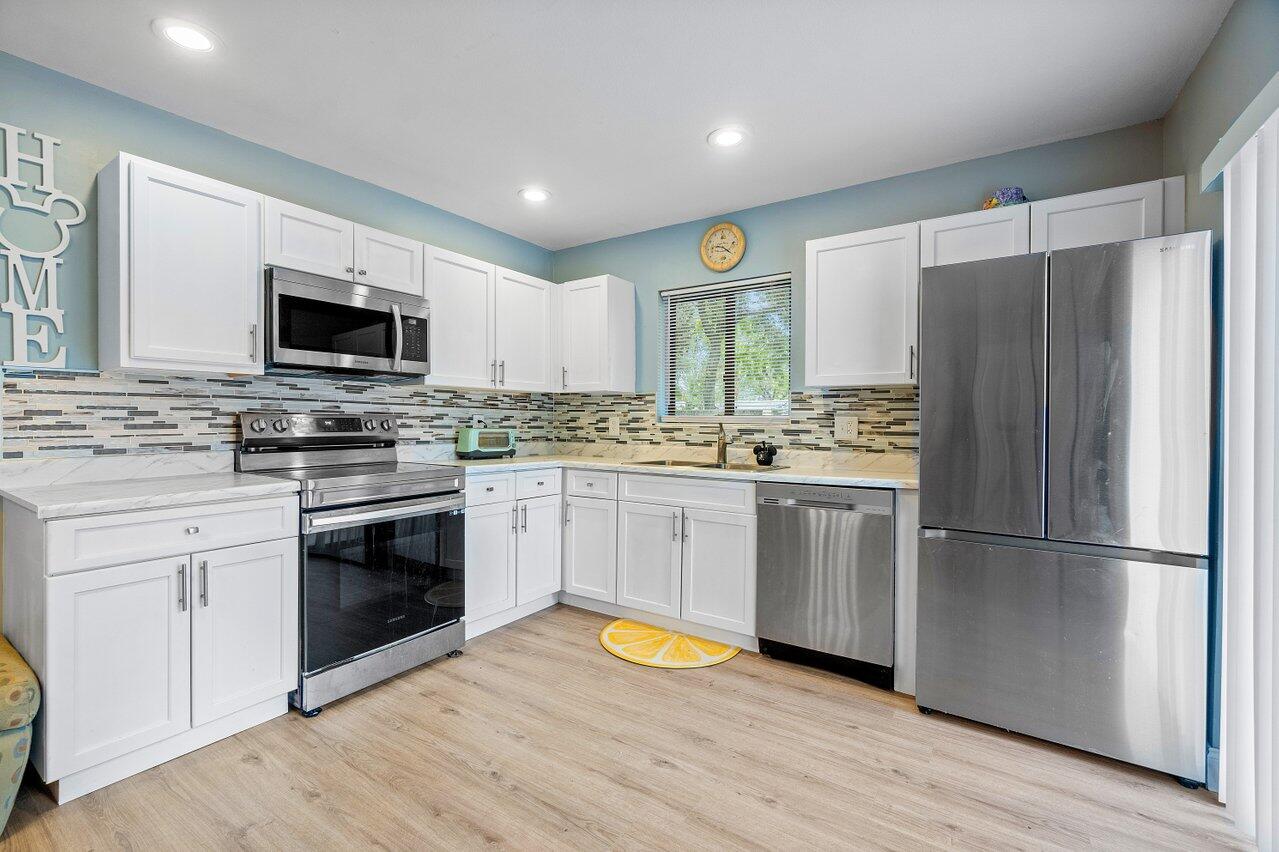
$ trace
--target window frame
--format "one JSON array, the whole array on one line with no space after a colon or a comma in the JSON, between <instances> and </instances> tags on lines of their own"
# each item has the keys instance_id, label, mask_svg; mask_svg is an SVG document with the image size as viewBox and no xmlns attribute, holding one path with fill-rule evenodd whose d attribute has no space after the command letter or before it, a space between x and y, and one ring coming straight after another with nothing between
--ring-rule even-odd
<instances>
[{"instance_id":1,"label":"window frame","mask_svg":"<svg viewBox=\"0 0 1279 852\"><path fill-rule=\"evenodd\" d=\"M772 275L664 289L659 292L659 306L662 329L662 375L656 399L656 417L658 423L769 425L784 424L792 421L791 396L793 392L794 326L794 285L791 273L778 273ZM698 292L713 293L720 290L745 290L783 283L787 284L790 320L787 338L787 358L789 381L786 400L787 413L775 415L738 414L690 415L667 413L674 394L675 370L674 355L671 345L674 334L674 315L670 301L672 296L695 296ZM724 381L725 408L736 401L736 347L730 343L734 355L730 364L726 358ZM736 335L735 321L725 321L726 335Z\"/></svg>"}]
</instances>

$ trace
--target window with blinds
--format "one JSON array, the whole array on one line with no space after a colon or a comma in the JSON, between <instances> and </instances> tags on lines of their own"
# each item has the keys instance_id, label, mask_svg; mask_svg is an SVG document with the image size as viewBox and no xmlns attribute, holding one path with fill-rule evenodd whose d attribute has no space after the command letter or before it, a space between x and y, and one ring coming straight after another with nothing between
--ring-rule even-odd
<instances>
[{"instance_id":1,"label":"window with blinds","mask_svg":"<svg viewBox=\"0 0 1279 852\"><path fill-rule=\"evenodd\" d=\"M791 324L791 287L788 275L661 291L665 336L665 385L659 413L667 417L752 417L788 415L790 406Z\"/></svg>"}]
</instances>

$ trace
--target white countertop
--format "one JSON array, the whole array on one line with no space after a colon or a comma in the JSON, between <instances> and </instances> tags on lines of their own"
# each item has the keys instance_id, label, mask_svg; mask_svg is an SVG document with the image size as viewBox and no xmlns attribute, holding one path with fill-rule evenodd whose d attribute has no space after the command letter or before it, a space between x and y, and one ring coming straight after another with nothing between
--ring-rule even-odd
<instances>
[{"instance_id":1,"label":"white countertop","mask_svg":"<svg viewBox=\"0 0 1279 852\"><path fill-rule=\"evenodd\" d=\"M834 461L824 464L800 463L775 470L724 470L688 466L672 467L644 464L631 460L573 455L544 455L501 459L459 460L446 462L466 468L469 473L508 471L553 467L589 469L690 477L738 479L751 481L833 485L911 490L918 490L918 475L916 471L877 470L872 466L855 466Z\"/></svg>"},{"instance_id":2,"label":"white countertop","mask_svg":"<svg viewBox=\"0 0 1279 852\"><path fill-rule=\"evenodd\" d=\"M34 511L40 520L127 511L221 502L296 493L300 487L296 481L249 474L228 472L96 482L88 482L0 489L0 497Z\"/></svg>"}]
</instances>

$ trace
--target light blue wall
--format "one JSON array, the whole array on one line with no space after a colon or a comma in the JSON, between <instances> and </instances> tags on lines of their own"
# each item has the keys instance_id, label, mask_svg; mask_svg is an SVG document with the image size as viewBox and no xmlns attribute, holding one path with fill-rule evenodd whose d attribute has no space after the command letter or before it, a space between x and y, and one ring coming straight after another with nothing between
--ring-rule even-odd
<instances>
[{"instance_id":1,"label":"light blue wall","mask_svg":"<svg viewBox=\"0 0 1279 852\"><path fill-rule=\"evenodd\" d=\"M1040 146L836 190L558 251L553 255L553 280L560 282L608 272L634 282L637 288L638 390L655 393L660 380L659 290L668 287L791 271L794 282L796 315L802 315L804 243L809 239L974 210L997 187L1020 184L1031 199L1051 197L1164 177L1161 124L1153 122L1081 138ZM708 225L726 218L744 228L748 248L740 265L726 273L712 273L701 264L698 252L699 241ZM803 325L797 321L794 332L792 385L802 386Z\"/></svg>"},{"instance_id":2,"label":"light blue wall","mask_svg":"<svg viewBox=\"0 0 1279 852\"><path fill-rule=\"evenodd\" d=\"M46 133L62 140L56 162L58 187L85 203L89 219L74 228L60 276L61 303L66 311L64 343L68 348L68 368L93 369L97 366L96 245L96 174L121 150L216 178L547 279L551 273L551 253L543 248L399 194L249 142L0 52L0 122ZM0 316L0 358L7 358L11 350L8 315Z\"/></svg>"}]
</instances>

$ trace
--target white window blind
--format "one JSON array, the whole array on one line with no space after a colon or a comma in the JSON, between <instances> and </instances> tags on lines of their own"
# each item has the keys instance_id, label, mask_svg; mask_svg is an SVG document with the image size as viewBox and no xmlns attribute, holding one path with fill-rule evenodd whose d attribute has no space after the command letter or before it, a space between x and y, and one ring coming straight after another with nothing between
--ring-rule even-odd
<instances>
[{"instance_id":1,"label":"white window blind","mask_svg":"<svg viewBox=\"0 0 1279 852\"><path fill-rule=\"evenodd\" d=\"M743 417L782 416L789 413L791 350L791 284L789 274L733 282L661 291L665 333L665 386L659 414L669 417Z\"/></svg>"}]
</instances>

